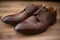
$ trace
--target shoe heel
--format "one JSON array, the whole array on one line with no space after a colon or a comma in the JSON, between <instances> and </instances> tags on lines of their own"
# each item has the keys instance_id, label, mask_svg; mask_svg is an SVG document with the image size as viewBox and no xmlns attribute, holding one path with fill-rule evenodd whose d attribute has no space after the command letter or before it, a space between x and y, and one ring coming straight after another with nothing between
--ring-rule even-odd
<instances>
[{"instance_id":1,"label":"shoe heel","mask_svg":"<svg viewBox=\"0 0 60 40\"><path fill-rule=\"evenodd\" d=\"M53 16L53 20L52 20L50 25L52 25L56 23L57 17L57 12L55 11L52 16Z\"/></svg>"},{"instance_id":2,"label":"shoe heel","mask_svg":"<svg viewBox=\"0 0 60 40\"><path fill-rule=\"evenodd\" d=\"M56 23L56 18L54 21L53 19L53 23L52 21L50 25L52 25Z\"/></svg>"}]
</instances>

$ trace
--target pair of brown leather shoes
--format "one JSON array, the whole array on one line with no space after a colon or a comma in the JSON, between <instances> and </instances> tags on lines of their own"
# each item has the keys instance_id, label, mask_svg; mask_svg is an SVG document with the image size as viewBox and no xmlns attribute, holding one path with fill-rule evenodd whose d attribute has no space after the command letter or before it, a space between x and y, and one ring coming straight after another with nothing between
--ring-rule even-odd
<instances>
[{"instance_id":1,"label":"pair of brown leather shoes","mask_svg":"<svg viewBox=\"0 0 60 40\"><path fill-rule=\"evenodd\" d=\"M22 11L22 12L15 15L9 15L3 18L2 20L4 23L13 24L17 24L15 28L16 31L21 33L28 34L32 34L41 33L45 31L49 26L50 25L54 24L56 21L56 15L57 17L56 9L52 7L40 6L41 7L37 6L34 6L36 5L32 4L28 6Z\"/></svg>"}]
</instances>

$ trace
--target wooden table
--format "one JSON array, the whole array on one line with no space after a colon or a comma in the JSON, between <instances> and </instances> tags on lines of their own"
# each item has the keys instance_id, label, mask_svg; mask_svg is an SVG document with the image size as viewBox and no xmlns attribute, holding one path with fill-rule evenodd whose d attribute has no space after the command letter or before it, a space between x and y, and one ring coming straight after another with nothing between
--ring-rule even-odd
<instances>
[{"instance_id":1,"label":"wooden table","mask_svg":"<svg viewBox=\"0 0 60 40\"><path fill-rule=\"evenodd\" d=\"M4 17L4 16L17 13L24 9L28 4L33 3L39 5L40 4L44 4L45 5L46 4L48 6L55 6L57 9L57 20L56 24L53 25L48 28L44 33L35 35L31 35L29 36L20 34L15 32L14 27L14 26L3 23L0 19L0 40L60 40L60 3L56 2L48 2L44 1L46 2L42 1L38 2L40 1L33 2L35 1L30 2L32 1L28 2L24 1L26 2L23 1L12 1L14 2L8 1L3 2L5 1L1 2L0 3L0 16Z\"/></svg>"}]
</instances>

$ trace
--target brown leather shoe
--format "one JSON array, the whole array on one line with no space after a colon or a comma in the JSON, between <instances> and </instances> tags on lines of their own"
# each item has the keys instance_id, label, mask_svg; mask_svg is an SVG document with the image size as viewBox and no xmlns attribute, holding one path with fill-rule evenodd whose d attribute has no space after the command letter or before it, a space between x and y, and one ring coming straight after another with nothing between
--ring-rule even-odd
<instances>
[{"instance_id":1,"label":"brown leather shoe","mask_svg":"<svg viewBox=\"0 0 60 40\"><path fill-rule=\"evenodd\" d=\"M3 22L9 24L16 24L24 20L33 14L38 8L38 7L33 4L31 4L27 6L24 10L19 13L14 15L10 15L6 16L3 18L2 19Z\"/></svg>"},{"instance_id":2,"label":"brown leather shoe","mask_svg":"<svg viewBox=\"0 0 60 40\"><path fill-rule=\"evenodd\" d=\"M49 8L44 8L40 9L42 8L38 9L35 13L37 14L34 16L32 16L20 23L16 25L15 30L18 32L25 34L32 34L41 33L45 31L49 26L50 25L55 23L56 22L56 18L57 12L56 14L56 9L52 7L47 7Z\"/></svg>"}]
</instances>

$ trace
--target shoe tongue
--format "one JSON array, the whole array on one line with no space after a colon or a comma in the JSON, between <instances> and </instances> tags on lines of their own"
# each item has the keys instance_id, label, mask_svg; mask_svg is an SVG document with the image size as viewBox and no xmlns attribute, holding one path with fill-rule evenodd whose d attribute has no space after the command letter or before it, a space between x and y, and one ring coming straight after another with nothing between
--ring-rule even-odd
<instances>
[{"instance_id":1,"label":"shoe tongue","mask_svg":"<svg viewBox=\"0 0 60 40\"><path fill-rule=\"evenodd\" d=\"M33 5L35 4L31 4L29 5L25 8L25 12L28 13L32 13L38 9L37 6Z\"/></svg>"}]
</instances>

